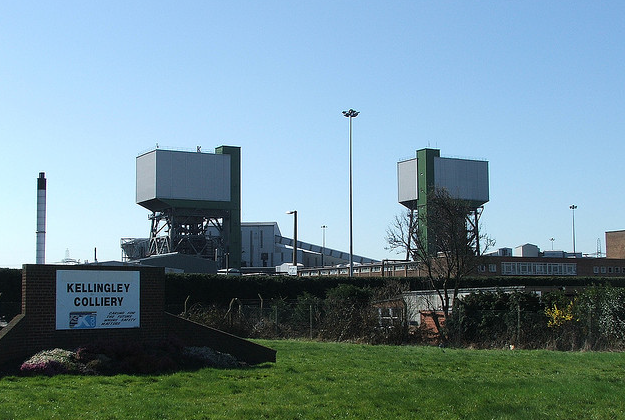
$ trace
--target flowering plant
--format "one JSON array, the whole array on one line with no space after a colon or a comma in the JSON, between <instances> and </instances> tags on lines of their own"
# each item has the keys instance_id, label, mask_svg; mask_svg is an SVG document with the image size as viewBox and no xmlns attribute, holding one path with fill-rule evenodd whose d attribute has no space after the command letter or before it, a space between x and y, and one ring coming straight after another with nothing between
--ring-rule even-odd
<instances>
[{"instance_id":1,"label":"flowering plant","mask_svg":"<svg viewBox=\"0 0 625 420\"><path fill-rule=\"evenodd\" d=\"M20 371L27 375L36 375L41 374L51 376L64 373L77 374L151 373L155 373L172 371L186 366L228 368L234 368L244 366L236 358L228 354L219 352L206 347L185 347L179 342L168 340L151 347L134 342L110 342L106 344L98 343L80 347L75 351L64 350L59 348L41 351L30 358L21 365Z\"/></svg>"},{"instance_id":2,"label":"flowering plant","mask_svg":"<svg viewBox=\"0 0 625 420\"><path fill-rule=\"evenodd\" d=\"M573 314L573 302L571 302L562 309L558 308L557 304L554 304L552 308L545 308L545 314L548 319L548 327L559 327L563 325L568 322L572 321L574 317Z\"/></svg>"},{"instance_id":3,"label":"flowering plant","mask_svg":"<svg viewBox=\"0 0 625 420\"><path fill-rule=\"evenodd\" d=\"M20 372L27 374L44 374L50 376L62 373L81 373L81 365L76 361L74 352L57 348L42 351L36 354L23 363L20 368Z\"/></svg>"}]
</instances>

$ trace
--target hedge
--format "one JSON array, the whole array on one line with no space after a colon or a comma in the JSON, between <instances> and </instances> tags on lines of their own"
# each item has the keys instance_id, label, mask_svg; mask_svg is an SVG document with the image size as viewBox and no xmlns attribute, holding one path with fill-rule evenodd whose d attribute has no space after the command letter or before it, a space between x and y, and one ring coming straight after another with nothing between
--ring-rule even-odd
<instances>
[{"instance_id":1,"label":"hedge","mask_svg":"<svg viewBox=\"0 0 625 420\"><path fill-rule=\"evenodd\" d=\"M334 288L341 284L349 284L359 287L378 288L391 278L405 284L409 290L420 290L427 289L427 284L422 278L408 277L356 277L352 278L337 276L308 277L272 276L230 276L203 274L165 274L166 284L166 305L182 305L189 295L191 302L199 302L219 304L227 304L232 298L247 299L258 299L260 294L263 299L294 299L305 292L320 298L325 298L326 291ZM468 278L462 281L460 287L466 288L520 286L553 287L579 287L609 284L615 287L625 287L625 277L502 277L490 277ZM21 270L0 268L0 302L21 302Z\"/></svg>"}]
</instances>

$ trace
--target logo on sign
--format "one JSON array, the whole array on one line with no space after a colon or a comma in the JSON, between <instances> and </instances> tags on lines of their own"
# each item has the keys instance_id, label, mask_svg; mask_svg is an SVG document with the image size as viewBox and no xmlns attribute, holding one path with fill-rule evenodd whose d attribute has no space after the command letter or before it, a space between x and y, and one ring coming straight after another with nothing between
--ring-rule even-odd
<instances>
[{"instance_id":1,"label":"logo on sign","mask_svg":"<svg viewBox=\"0 0 625 420\"><path fill-rule=\"evenodd\" d=\"M70 312L69 317L69 329L81 329L96 328L96 312Z\"/></svg>"}]
</instances>

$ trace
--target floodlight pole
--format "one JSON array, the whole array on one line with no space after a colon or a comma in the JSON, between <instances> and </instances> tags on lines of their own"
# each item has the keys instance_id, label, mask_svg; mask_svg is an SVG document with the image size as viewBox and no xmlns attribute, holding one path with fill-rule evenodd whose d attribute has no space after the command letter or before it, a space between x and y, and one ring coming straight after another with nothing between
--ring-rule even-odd
<instances>
[{"instance_id":1,"label":"floodlight pole","mask_svg":"<svg viewBox=\"0 0 625 420\"><path fill-rule=\"evenodd\" d=\"M324 263L325 245L325 235L327 227L326 225L322 225L321 227L322 231L322 245L321 262L321 266L324 267Z\"/></svg>"},{"instance_id":2,"label":"floodlight pole","mask_svg":"<svg viewBox=\"0 0 625 420\"><path fill-rule=\"evenodd\" d=\"M570 205L569 207L572 211L572 226L573 246L573 253L575 257L576 252L575 241L576 243L575 232L575 219L574 215L575 213L575 209L577 209L577 206L575 205Z\"/></svg>"},{"instance_id":3,"label":"floodlight pole","mask_svg":"<svg viewBox=\"0 0 625 420\"><path fill-rule=\"evenodd\" d=\"M353 275L353 191L352 160L352 119L358 116L359 112L352 109L347 110L342 112L345 117L349 118L349 237L350 235L349 242L350 251L349 258L349 276L352 277Z\"/></svg>"}]
</instances>

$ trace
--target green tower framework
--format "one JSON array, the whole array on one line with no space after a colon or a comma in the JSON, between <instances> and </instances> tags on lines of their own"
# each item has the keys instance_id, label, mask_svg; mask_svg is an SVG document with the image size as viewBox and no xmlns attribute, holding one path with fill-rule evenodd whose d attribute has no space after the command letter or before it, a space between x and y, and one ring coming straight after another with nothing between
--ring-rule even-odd
<instances>
[{"instance_id":1,"label":"green tower framework","mask_svg":"<svg viewBox=\"0 0 625 420\"><path fill-rule=\"evenodd\" d=\"M433 243L433 234L427 225L427 221L431 217L428 213L428 202L430 193L438 189L444 189L452 198L463 200L470 210L466 217L468 228L473 229L477 239L479 236L479 218L483 209L483 204L489 201L488 161L441 157L438 149L424 148L416 151L416 158L401 161L397 163L398 177L398 201L410 211L410 225L413 226L415 216L426 223L418 223L418 234L427 248L428 253L436 253ZM480 252L478 239L476 246L476 253Z\"/></svg>"},{"instance_id":2,"label":"green tower framework","mask_svg":"<svg viewBox=\"0 0 625 420\"><path fill-rule=\"evenodd\" d=\"M225 250L229 255L228 266L234 268L241 269L242 244L241 221L241 151L240 147L226 146L220 146L215 149L216 154L231 155L230 174L230 178L231 198L229 202L228 216L228 224L229 248Z\"/></svg>"},{"instance_id":3,"label":"green tower framework","mask_svg":"<svg viewBox=\"0 0 625 420\"><path fill-rule=\"evenodd\" d=\"M137 156L137 189L136 202L152 212L149 216L151 223L150 237L145 249L139 257L151 257L173 253L189 255L215 261L216 269L235 268L240 270L242 245L241 234L241 147L221 146L215 149L215 153L203 153L198 146L197 152L155 149ZM126 248L130 249L131 243L126 243Z\"/></svg>"}]
</instances>

